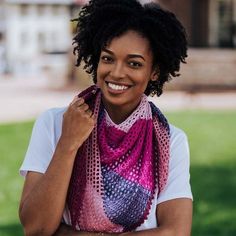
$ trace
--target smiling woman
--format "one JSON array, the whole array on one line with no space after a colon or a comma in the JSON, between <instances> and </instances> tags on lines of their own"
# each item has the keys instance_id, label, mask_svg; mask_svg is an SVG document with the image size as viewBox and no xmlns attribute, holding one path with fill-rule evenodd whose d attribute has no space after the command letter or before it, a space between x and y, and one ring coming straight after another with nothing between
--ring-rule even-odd
<instances>
[{"instance_id":1,"label":"smiling woman","mask_svg":"<svg viewBox=\"0 0 236 236\"><path fill-rule=\"evenodd\" d=\"M164 83L172 77L178 76L180 63L185 61L187 46L185 31L173 14L160 8L158 4L153 3L142 5L137 0L93 0L83 7L78 19L78 32L74 38L75 50L78 66L83 60L88 73L92 74L94 85L77 95L68 107L51 109L42 114L35 123L27 153L20 170L22 175L26 176L19 213L26 235L122 235L189 236L191 231L192 197L189 181L189 152L187 139L184 132L168 123L161 111L152 103L148 101L147 95L161 95Z\"/></svg>"}]
</instances>

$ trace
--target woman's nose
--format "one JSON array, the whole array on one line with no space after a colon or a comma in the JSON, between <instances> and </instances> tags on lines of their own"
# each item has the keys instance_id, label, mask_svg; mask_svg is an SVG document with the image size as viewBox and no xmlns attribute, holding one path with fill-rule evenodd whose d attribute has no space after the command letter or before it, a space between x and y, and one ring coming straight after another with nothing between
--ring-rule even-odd
<instances>
[{"instance_id":1,"label":"woman's nose","mask_svg":"<svg viewBox=\"0 0 236 236\"><path fill-rule=\"evenodd\" d=\"M112 68L110 73L112 77L118 78L122 78L126 75L125 74L123 63L120 63L118 62L114 64Z\"/></svg>"}]
</instances>

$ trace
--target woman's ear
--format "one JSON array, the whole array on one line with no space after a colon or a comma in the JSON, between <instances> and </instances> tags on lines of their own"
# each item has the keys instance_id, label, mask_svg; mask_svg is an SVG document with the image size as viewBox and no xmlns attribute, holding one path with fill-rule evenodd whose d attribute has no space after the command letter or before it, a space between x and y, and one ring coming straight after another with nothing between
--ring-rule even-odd
<instances>
[{"instance_id":1,"label":"woman's ear","mask_svg":"<svg viewBox=\"0 0 236 236\"><path fill-rule=\"evenodd\" d=\"M154 74L151 74L150 81L154 81L158 80L158 77L156 73L152 73Z\"/></svg>"},{"instance_id":2,"label":"woman's ear","mask_svg":"<svg viewBox=\"0 0 236 236\"><path fill-rule=\"evenodd\" d=\"M156 70L155 68L151 74L150 79L151 81L155 81L158 80L160 73L160 71L158 67Z\"/></svg>"}]
</instances>

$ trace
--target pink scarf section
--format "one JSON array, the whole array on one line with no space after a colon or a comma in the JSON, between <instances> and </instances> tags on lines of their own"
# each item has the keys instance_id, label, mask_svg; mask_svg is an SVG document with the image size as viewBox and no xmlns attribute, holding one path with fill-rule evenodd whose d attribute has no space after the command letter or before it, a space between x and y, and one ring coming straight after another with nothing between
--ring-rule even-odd
<instances>
[{"instance_id":1,"label":"pink scarf section","mask_svg":"<svg viewBox=\"0 0 236 236\"><path fill-rule=\"evenodd\" d=\"M100 232L115 233L129 231L133 230L142 224L148 216L153 199L156 193L160 193L164 188L167 182L169 165L170 150L170 141L169 126L165 118L159 110L153 104L148 102L147 97L143 94L140 104L136 109L125 121L118 125L113 122L105 110L101 101L101 92L96 86L92 86L82 92L79 96L83 97L93 111L97 119L96 126L89 137L78 151L75 161L68 192L67 201L69 209L72 226L76 229L93 232Z\"/></svg>"}]
</instances>

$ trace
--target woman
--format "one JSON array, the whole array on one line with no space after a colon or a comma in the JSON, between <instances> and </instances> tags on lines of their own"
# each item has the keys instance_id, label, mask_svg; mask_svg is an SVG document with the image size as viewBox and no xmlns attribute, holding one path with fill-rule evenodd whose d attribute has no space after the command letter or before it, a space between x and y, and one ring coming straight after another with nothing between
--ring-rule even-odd
<instances>
[{"instance_id":1,"label":"woman","mask_svg":"<svg viewBox=\"0 0 236 236\"><path fill-rule=\"evenodd\" d=\"M84 61L86 70L92 75L95 85L77 95L67 108L51 109L42 114L35 123L31 139L20 173L26 177L20 205L19 213L26 235L131 235L190 236L192 212L192 196L189 181L189 153L187 139L183 131L169 124L160 110L147 100L147 95L161 95L164 83L171 77L177 77L181 62L185 62L187 48L185 32L182 26L172 13L162 10L157 4L151 3L143 6L135 0L93 0L83 8L78 19L78 32L74 39L75 47L74 52L78 54L77 65Z\"/></svg>"}]
</instances>

